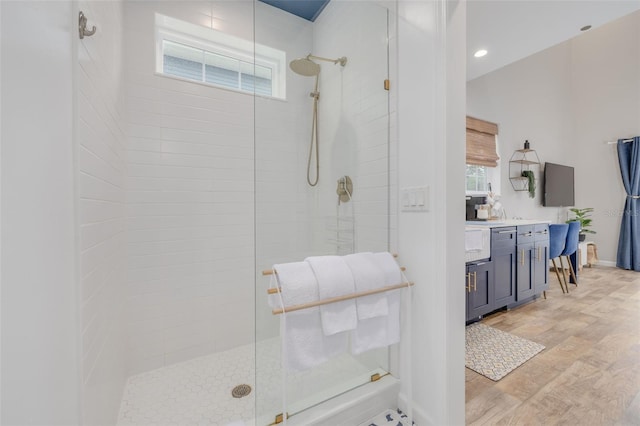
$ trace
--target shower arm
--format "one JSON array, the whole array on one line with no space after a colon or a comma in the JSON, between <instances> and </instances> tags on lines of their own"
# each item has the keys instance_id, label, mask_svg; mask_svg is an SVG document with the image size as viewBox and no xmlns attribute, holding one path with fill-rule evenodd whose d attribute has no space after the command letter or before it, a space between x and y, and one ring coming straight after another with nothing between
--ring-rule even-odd
<instances>
[{"instance_id":1,"label":"shower arm","mask_svg":"<svg viewBox=\"0 0 640 426\"><path fill-rule=\"evenodd\" d=\"M313 59L320 60L328 62L332 62L334 64L338 64L338 63L342 66L346 66L347 58L343 56L337 59L333 59L322 57L317 56L310 54L305 58L309 59Z\"/></svg>"}]
</instances>

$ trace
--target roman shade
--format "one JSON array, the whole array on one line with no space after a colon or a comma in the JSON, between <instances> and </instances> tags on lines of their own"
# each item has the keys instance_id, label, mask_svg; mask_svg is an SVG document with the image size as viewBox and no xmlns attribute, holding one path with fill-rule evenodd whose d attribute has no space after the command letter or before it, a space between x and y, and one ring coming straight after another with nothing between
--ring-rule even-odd
<instances>
[{"instance_id":1,"label":"roman shade","mask_svg":"<svg viewBox=\"0 0 640 426\"><path fill-rule=\"evenodd\" d=\"M497 160L499 160L496 148L496 136L498 133L498 128L497 124L467 116L466 121L466 164L491 167L497 167Z\"/></svg>"}]
</instances>

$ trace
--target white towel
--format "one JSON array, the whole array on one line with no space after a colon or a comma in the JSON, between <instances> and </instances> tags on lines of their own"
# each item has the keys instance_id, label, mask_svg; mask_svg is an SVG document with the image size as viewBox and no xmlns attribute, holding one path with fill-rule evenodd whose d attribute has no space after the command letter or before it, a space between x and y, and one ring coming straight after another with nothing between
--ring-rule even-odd
<instances>
[{"instance_id":1,"label":"white towel","mask_svg":"<svg viewBox=\"0 0 640 426\"><path fill-rule=\"evenodd\" d=\"M362 292L370 290L374 290L385 286L385 276L381 268L376 265L375 260L372 253L358 253L344 256L344 259L351 271L353 276L356 292ZM386 293L380 293L356 298L356 304L358 319L360 321L372 318L384 316L388 315L388 306Z\"/></svg>"},{"instance_id":2,"label":"white towel","mask_svg":"<svg viewBox=\"0 0 640 426\"><path fill-rule=\"evenodd\" d=\"M321 325L320 312L318 307L305 309L282 314L281 319L281 335L283 336L282 357L284 368L290 371L300 371L317 366L332 357L346 350L347 342L345 336L324 336ZM274 265L277 275L277 282L282 290L282 299L285 307L317 301L319 297L317 281L313 272L307 262L296 262L292 263ZM269 297L271 307L281 307L280 296L276 294Z\"/></svg>"},{"instance_id":3,"label":"white towel","mask_svg":"<svg viewBox=\"0 0 640 426\"><path fill-rule=\"evenodd\" d=\"M398 343L400 340L400 317L401 295L402 290L399 289L387 292L386 291L389 311L387 318L387 345ZM389 252L373 253L376 263L382 270L385 276L385 286L395 285L403 282L402 271L394 258Z\"/></svg>"},{"instance_id":4,"label":"white towel","mask_svg":"<svg viewBox=\"0 0 640 426\"><path fill-rule=\"evenodd\" d=\"M307 262L291 262L293 263L277 264L272 267L276 272L276 279L282 289L281 296L285 307L319 301L318 283L312 270ZM275 308L281 308L280 295L274 294L269 297L270 305ZM318 307L306 309L306 311L318 310Z\"/></svg>"},{"instance_id":5,"label":"white towel","mask_svg":"<svg viewBox=\"0 0 640 426\"><path fill-rule=\"evenodd\" d=\"M483 246L483 234L482 230L478 229L479 230L465 230L465 251L478 251L482 250Z\"/></svg>"},{"instance_id":6,"label":"white towel","mask_svg":"<svg viewBox=\"0 0 640 426\"><path fill-rule=\"evenodd\" d=\"M351 347L352 354L356 355L369 350L388 346L389 344L388 332L387 327L388 321L387 317L377 317L358 321L358 327L352 332Z\"/></svg>"},{"instance_id":7,"label":"white towel","mask_svg":"<svg viewBox=\"0 0 640 426\"><path fill-rule=\"evenodd\" d=\"M317 256L304 259L310 264L318 283L319 293L320 299L326 299L355 293L355 288L351 271L341 256ZM346 331L355 329L357 325L357 314L355 301L352 299L328 304L320 306L320 311L323 331L326 336L329 336Z\"/></svg>"}]
</instances>

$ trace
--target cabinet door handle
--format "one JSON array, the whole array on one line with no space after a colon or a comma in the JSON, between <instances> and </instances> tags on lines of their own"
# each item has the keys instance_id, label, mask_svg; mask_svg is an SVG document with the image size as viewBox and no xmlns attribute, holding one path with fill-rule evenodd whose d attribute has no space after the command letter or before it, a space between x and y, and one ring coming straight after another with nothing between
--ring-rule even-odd
<instances>
[{"instance_id":1,"label":"cabinet door handle","mask_svg":"<svg viewBox=\"0 0 640 426\"><path fill-rule=\"evenodd\" d=\"M471 289L471 283L470 281L471 277L471 273L467 273L466 275L467 285L465 287L466 291L470 293Z\"/></svg>"},{"instance_id":2,"label":"cabinet door handle","mask_svg":"<svg viewBox=\"0 0 640 426\"><path fill-rule=\"evenodd\" d=\"M525 251L526 250L522 249L521 254L521 265L524 266L525 264Z\"/></svg>"},{"instance_id":3,"label":"cabinet door handle","mask_svg":"<svg viewBox=\"0 0 640 426\"><path fill-rule=\"evenodd\" d=\"M474 274L474 281L473 285L474 291L477 291L477 272L474 271L473 276Z\"/></svg>"},{"instance_id":4,"label":"cabinet door handle","mask_svg":"<svg viewBox=\"0 0 640 426\"><path fill-rule=\"evenodd\" d=\"M513 234L517 232L515 230L511 230L509 231L498 231L498 234Z\"/></svg>"}]
</instances>

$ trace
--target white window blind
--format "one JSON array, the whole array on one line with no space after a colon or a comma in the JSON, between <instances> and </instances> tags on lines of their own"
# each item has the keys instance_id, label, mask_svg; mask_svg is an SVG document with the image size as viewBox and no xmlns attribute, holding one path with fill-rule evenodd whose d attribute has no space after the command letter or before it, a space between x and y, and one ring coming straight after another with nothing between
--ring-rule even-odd
<instances>
[{"instance_id":1,"label":"white window blind","mask_svg":"<svg viewBox=\"0 0 640 426\"><path fill-rule=\"evenodd\" d=\"M272 96L272 70L267 67L256 65L230 57L166 40L163 40L163 65L162 72L165 74L227 88L234 89L266 96Z\"/></svg>"},{"instance_id":2,"label":"white window blind","mask_svg":"<svg viewBox=\"0 0 640 426\"><path fill-rule=\"evenodd\" d=\"M285 98L286 73L286 57L285 52L236 37L232 35L165 16L156 14L156 35L157 51L156 69L158 73L229 89L270 97Z\"/></svg>"}]
</instances>

